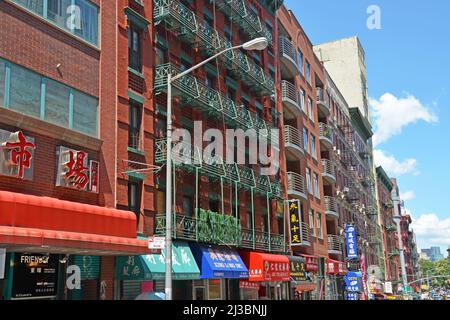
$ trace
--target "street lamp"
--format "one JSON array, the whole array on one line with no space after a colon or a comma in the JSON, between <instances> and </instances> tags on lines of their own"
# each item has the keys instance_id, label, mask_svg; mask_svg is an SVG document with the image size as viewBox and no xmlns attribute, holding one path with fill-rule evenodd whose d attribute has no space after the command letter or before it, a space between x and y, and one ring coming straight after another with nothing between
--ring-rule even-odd
<instances>
[{"instance_id":1,"label":"street lamp","mask_svg":"<svg viewBox=\"0 0 450 320\"><path fill-rule=\"evenodd\" d=\"M166 253L165 284L165 290L166 300L172 300L172 204L172 138L172 83L177 80L204 65L210 61L227 52L235 49L254 50L262 51L268 46L268 40L264 37L259 37L240 45L224 49L216 54L192 67L172 77L171 70L169 70L167 77L167 121L166 170L166 226L165 249Z\"/></svg>"}]
</instances>

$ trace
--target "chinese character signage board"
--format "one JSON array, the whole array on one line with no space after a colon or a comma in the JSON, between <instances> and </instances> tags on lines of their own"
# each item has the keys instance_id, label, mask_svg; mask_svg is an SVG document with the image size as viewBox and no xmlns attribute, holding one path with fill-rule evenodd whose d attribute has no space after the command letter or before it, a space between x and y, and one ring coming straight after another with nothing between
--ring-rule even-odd
<instances>
[{"instance_id":1,"label":"chinese character signage board","mask_svg":"<svg viewBox=\"0 0 450 320\"><path fill-rule=\"evenodd\" d=\"M57 291L58 267L59 262L58 255L28 254L15 253L13 273L12 296L13 299L20 299L42 297L52 297L56 295Z\"/></svg>"},{"instance_id":2,"label":"chinese character signage board","mask_svg":"<svg viewBox=\"0 0 450 320\"><path fill-rule=\"evenodd\" d=\"M359 300L358 297L358 293L352 292L348 292L347 295L347 300Z\"/></svg>"},{"instance_id":3,"label":"chinese character signage board","mask_svg":"<svg viewBox=\"0 0 450 320\"><path fill-rule=\"evenodd\" d=\"M289 208L289 222L290 234L291 246L297 246L302 245L302 235L301 222L300 201L298 200L292 200L288 202Z\"/></svg>"},{"instance_id":4,"label":"chinese character signage board","mask_svg":"<svg viewBox=\"0 0 450 320\"><path fill-rule=\"evenodd\" d=\"M97 193L98 192L99 178L99 163L93 160L89 161L87 152L79 150L74 150L63 146L59 146L57 152L57 169L56 186Z\"/></svg>"},{"instance_id":5,"label":"chinese character signage board","mask_svg":"<svg viewBox=\"0 0 450 320\"><path fill-rule=\"evenodd\" d=\"M304 257L289 256L290 268L290 273L292 280L297 281L311 281L311 277L307 271L306 264L306 258Z\"/></svg>"},{"instance_id":6,"label":"chinese character signage board","mask_svg":"<svg viewBox=\"0 0 450 320\"><path fill-rule=\"evenodd\" d=\"M258 290L260 289L260 283L258 282L249 282L251 281L240 280L239 283L239 288L241 289Z\"/></svg>"},{"instance_id":7,"label":"chinese character signage board","mask_svg":"<svg viewBox=\"0 0 450 320\"><path fill-rule=\"evenodd\" d=\"M360 280L362 277L361 273L357 272L348 272L346 276L344 278L345 286L345 290L348 292L360 292L361 290L360 284Z\"/></svg>"},{"instance_id":8,"label":"chinese character signage board","mask_svg":"<svg viewBox=\"0 0 450 320\"><path fill-rule=\"evenodd\" d=\"M357 258L358 256L357 246L356 235L356 229L354 225L345 225L346 244L347 254L347 258L352 259Z\"/></svg>"},{"instance_id":9,"label":"chinese character signage board","mask_svg":"<svg viewBox=\"0 0 450 320\"><path fill-rule=\"evenodd\" d=\"M3 130L0 130L0 175L8 176L26 180L32 180L33 176L33 169L34 151L36 148L33 138L24 135L22 131L15 132L11 132Z\"/></svg>"}]
</instances>

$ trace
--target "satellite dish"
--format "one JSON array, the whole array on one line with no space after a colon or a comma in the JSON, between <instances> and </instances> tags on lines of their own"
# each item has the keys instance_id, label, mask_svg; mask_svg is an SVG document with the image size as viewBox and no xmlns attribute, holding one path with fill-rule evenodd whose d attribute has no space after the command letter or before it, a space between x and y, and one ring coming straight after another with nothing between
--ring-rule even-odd
<instances>
[{"instance_id":1,"label":"satellite dish","mask_svg":"<svg viewBox=\"0 0 450 320\"><path fill-rule=\"evenodd\" d=\"M367 269L367 273L369 281L370 280L381 280L381 277L382 275L380 267L377 265L370 265Z\"/></svg>"}]
</instances>

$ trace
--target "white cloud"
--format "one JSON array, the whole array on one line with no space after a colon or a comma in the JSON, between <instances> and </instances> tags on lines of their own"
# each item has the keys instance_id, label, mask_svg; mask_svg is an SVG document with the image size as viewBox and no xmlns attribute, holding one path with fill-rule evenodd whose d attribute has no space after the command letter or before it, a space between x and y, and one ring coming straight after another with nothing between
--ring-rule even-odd
<instances>
[{"instance_id":1,"label":"white cloud","mask_svg":"<svg viewBox=\"0 0 450 320\"><path fill-rule=\"evenodd\" d=\"M431 246L440 246L446 249L450 244L450 218L443 218L438 217L435 213L431 213L427 214L423 214L414 220L411 226L414 230L420 248L427 248ZM445 252L441 252L446 256Z\"/></svg>"},{"instance_id":2,"label":"white cloud","mask_svg":"<svg viewBox=\"0 0 450 320\"><path fill-rule=\"evenodd\" d=\"M416 175L420 174L417 168L417 160L412 158L410 159L406 159L402 161L397 160L394 156L387 154L384 151L375 149L373 153L374 155L374 160L377 166L382 166L389 176L398 176L406 174L411 174Z\"/></svg>"},{"instance_id":3,"label":"white cloud","mask_svg":"<svg viewBox=\"0 0 450 320\"><path fill-rule=\"evenodd\" d=\"M401 200L406 201L413 200L415 198L415 194L414 191L406 191L408 192L400 193L400 196Z\"/></svg>"},{"instance_id":4,"label":"white cloud","mask_svg":"<svg viewBox=\"0 0 450 320\"><path fill-rule=\"evenodd\" d=\"M420 120L430 123L434 123L438 121L438 117L429 109L422 104L418 99L411 95L407 95L406 98L398 98L390 93L386 93L379 98L379 100L372 98L368 100L373 111L373 116L375 120L376 129L374 134L373 141L375 146L387 141L393 136L400 134L405 126L416 123Z\"/></svg>"}]
</instances>

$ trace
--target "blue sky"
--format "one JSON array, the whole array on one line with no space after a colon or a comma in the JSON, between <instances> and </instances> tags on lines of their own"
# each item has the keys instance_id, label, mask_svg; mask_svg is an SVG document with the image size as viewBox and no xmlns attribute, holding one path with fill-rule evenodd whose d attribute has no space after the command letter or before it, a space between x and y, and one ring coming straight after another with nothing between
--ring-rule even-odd
<instances>
[{"instance_id":1,"label":"blue sky","mask_svg":"<svg viewBox=\"0 0 450 320\"><path fill-rule=\"evenodd\" d=\"M350 36L357 35L365 49L369 94L372 99L374 128L378 141L375 146L377 159L392 176L398 177L401 193L405 194L405 203L414 220L413 227L416 231L419 247L423 248L433 245L441 245L441 251L450 246L450 38L450 0L417 1L399 0L355 0L337 1L333 0L311 1L285 0L285 5L294 12L313 44L317 44ZM367 26L368 15L367 10L370 5L377 5L381 11L381 29L370 30Z\"/></svg>"}]
</instances>

